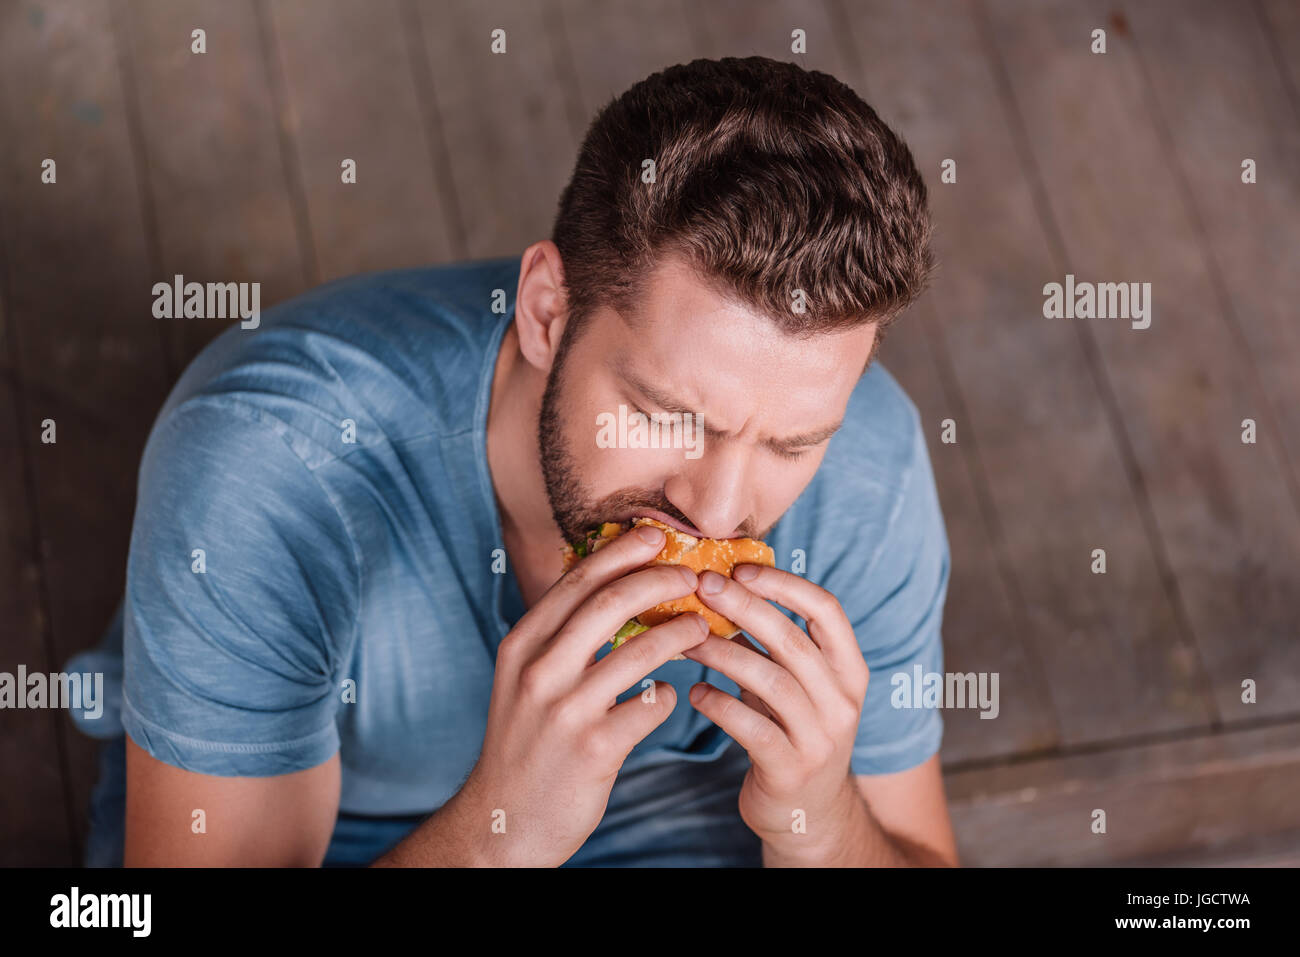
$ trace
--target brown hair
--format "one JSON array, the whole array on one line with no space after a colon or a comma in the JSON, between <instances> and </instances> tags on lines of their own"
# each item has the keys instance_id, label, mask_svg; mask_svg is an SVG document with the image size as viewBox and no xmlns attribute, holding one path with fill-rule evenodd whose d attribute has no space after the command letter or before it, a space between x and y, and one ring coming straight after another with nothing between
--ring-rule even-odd
<instances>
[{"instance_id":1,"label":"brown hair","mask_svg":"<svg viewBox=\"0 0 1300 957\"><path fill-rule=\"evenodd\" d=\"M570 315L563 340L571 340L597 306L608 305L627 318L658 255L677 252L723 295L767 315L790 335L807 336L876 321L878 343L888 323L922 292L933 266L926 188L907 147L848 86L827 74L762 56L695 61L665 69L639 82L601 109L588 130L571 178L560 199L552 237L562 257ZM807 308L801 314L792 309L794 290L804 290ZM644 160L655 161L655 182L642 182Z\"/></svg>"}]
</instances>

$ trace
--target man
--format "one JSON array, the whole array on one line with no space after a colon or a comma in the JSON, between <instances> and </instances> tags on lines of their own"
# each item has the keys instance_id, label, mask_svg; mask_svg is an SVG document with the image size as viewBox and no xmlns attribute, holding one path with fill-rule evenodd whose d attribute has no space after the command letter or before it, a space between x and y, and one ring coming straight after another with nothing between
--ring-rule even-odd
<instances>
[{"instance_id":1,"label":"man","mask_svg":"<svg viewBox=\"0 0 1300 957\"><path fill-rule=\"evenodd\" d=\"M143 459L120 629L122 735L105 752L91 851L94 862L116 863L125 773L125 864L890 865L957 863L939 769L940 713L890 707L891 673L943 670L939 626L948 577L947 541L916 409L873 357L885 325L921 292L931 265L925 188L907 149L864 103L832 77L762 58L697 61L648 77L602 111L586 137L549 241L531 244L521 258L367 276L328 285L266 313L257 332L231 328L190 365L158 418ZM778 561L747 580L645 565L663 546L662 533L624 535L563 573L563 548L593 525L647 514L698 537L765 537ZM703 424L699 449L614 447L596 441L599 421L623 407L629 414L690 414ZM693 592L754 639L707 637L700 615L681 615L609 650L619 625L649 607Z\"/></svg>"}]
</instances>

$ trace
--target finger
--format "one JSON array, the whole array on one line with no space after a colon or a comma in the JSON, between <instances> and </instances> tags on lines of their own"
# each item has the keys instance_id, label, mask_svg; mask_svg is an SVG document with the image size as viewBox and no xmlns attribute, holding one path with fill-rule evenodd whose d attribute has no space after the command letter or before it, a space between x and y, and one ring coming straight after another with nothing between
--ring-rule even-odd
<instances>
[{"instance_id":1,"label":"finger","mask_svg":"<svg viewBox=\"0 0 1300 957\"><path fill-rule=\"evenodd\" d=\"M729 677L741 688L747 689L762 699L797 749L807 746L824 736L818 713L808 692L789 671L753 650L711 635L707 640L685 652L687 657Z\"/></svg>"},{"instance_id":2,"label":"finger","mask_svg":"<svg viewBox=\"0 0 1300 957\"><path fill-rule=\"evenodd\" d=\"M822 651L831 668L843 679L863 678L865 663L852 626L838 601L832 593L797 575L771 567L739 564L733 571L736 581L753 594L776 602L794 612L806 621L807 633Z\"/></svg>"},{"instance_id":3,"label":"finger","mask_svg":"<svg viewBox=\"0 0 1300 957\"><path fill-rule=\"evenodd\" d=\"M777 608L747 587L715 572L706 571L700 575L700 587L697 592L702 602L746 630L761 642L773 661L794 675L810 694L825 693L837 685L836 677L824 655L808 635L795 625ZM716 593L705 590L716 586L720 589Z\"/></svg>"},{"instance_id":4,"label":"finger","mask_svg":"<svg viewBox=\"0 0 1300 957\"><path fill-rule=\"evenodd\" d=\"M654 681L653 689L647 688L637 695L617 704L609 710L606 718L597 724L591 734L598 736L598 741L585 743L590 748L607 751L615 768L619 767L636 745L667 719L676 705L676 690L670 682Z\"/></svg>"},{"instance_id":5,"label":"finger","mask_svg":"<svg viewBox=\"0 0 1300 957\"><path fill-rule=\"evenodd\" d=\"M621 535L599 550L580 560L550 588L520 620L514 630L519 636L520 660L530 660L538 651L594 592L638 567L645 565L661 551L665 541L663 530L643 525L632 533Z\"/></svg>"},{"instance_id":6,"label":"finger","mask_svg":"<svg viewBox=\"0 0 1300 957\"><path fill-rule=\"evenodd\" d=\"M707 683L698 683L691 688L691 705L711 720L745 749L754 763L761 763L774 767L794 757L794 750L784 731L772 720L763 716L734 697Z\"/></svg>"},{"instance_id":7,"label":"finger","mask_svg":"<svg viewBox=\"0 0 1300 957\"><path fill-rule=\"evenodd\" d=\"M570 669L574 675L586 667L596 652L631 618L662 603L691 594L697 585L696 573L682 566L655 566L629 574L606 585L594 593L577 609L543 652L541 657L553 662L557 668Z\"/></svg>"},{"instance_id":8,"label":"finger","mask_svg":"<svg viewBox=\"0 0 1300 957\"><path fill-rule=\"evenodd\" d=\"M618 695L676 656L704 641L708 634L708 625L703 616L695 613L685 613L677 616L640 634L611 652L587 670L582 681L583 693L602 703L605 710L611 708Z\"/></svg>"},{"instance_id":9,"label":"finger","mask_svg":"<svg viewBox=\"0 0 1300 957\"><path fill-rule=\"evenodd\" d=\"M764 716L775 719L775 717L762 699L749 690L742 687L740 691L740 700ZM744 634L738 633L729 640L736 642L762 656L770 659L770 655L753 644Z\"/></svg>"}]
</instances>

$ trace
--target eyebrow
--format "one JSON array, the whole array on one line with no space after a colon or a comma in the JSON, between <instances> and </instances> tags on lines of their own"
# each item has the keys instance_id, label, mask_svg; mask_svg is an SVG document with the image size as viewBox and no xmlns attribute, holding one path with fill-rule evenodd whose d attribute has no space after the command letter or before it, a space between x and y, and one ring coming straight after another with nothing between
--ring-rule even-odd
<instances>
[{"instance_id":1,"label":"eyebrow","mask_svg":"<svg viewBox=\"0 0 1300 957\"><path fill-rule=\"evenodd\" d=\"M668 413L694 414L695 410L650 383L643 380L632 371L624 358L620 357L615 364L615 373L653 403ZM766 439L764 444L777 449L792 449L817 445L827 440L841 428L844 420L842 419L832 425L779 439ZM720 439L728 438L732 433L711 427L705 415L704 434Z\"/></svg>"}]
</instances>

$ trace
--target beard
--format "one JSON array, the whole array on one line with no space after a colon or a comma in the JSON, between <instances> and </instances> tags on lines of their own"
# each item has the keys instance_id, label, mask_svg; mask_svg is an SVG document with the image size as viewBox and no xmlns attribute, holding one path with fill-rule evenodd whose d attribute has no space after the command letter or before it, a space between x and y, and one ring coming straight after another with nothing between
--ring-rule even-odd
<instances>
[{"instance_id":1,"label":"beard","mask_svg":"<svg viewBox=\"0 0 1300 957\"><path fill-rule=\"evenodd\" d=\"M581 480L577 456L569 446L562 424L563 394L567 377L563 374L569 349L563 343L549 372L540 408L538 430L539 457L552 517L567 543L584 540L588 530L634 509L655 509L689 526L693 524L658 490L627 487L603 497L595 496Z\"/></svg>"}]
</instances>

